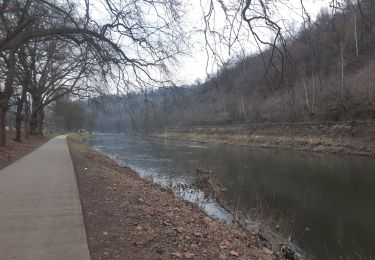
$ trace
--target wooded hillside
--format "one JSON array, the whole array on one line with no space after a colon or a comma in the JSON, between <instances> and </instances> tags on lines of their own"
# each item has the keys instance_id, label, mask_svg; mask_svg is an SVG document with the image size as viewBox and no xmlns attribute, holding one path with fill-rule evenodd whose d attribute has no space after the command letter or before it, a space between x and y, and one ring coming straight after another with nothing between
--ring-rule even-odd
<instances>
[{"instance_id":1,"label":"wooded hillside","mask_svg":"<svg viewBox=\"0 0 375 260\"><path fill-rule=\"evenodd\" d=\"M155 90L136 95L137 105L133 102L135 97L128 96L124 98L127 115L125 121L137 128L149 129L177 125L199 125L256 122L326 121L369 119L375 117L374 76L375 62L375 3L370 0L363 0L356 3L349 3L345 5L321 11L314 22L306 21L296 29L291 28L283 41L276 46L283 52L275 52L273 47L246 57L232 60L222 65L222 69L203 83L177 88Z\"/></svg>"}]
</instances>

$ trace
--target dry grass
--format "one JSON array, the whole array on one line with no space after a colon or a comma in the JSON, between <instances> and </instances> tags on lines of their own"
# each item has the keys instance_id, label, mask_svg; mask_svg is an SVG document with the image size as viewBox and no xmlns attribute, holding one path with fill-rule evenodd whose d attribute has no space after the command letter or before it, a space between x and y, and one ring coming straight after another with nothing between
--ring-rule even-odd
<instances>
[{"instance_id":1,"label":"dry grass","mask_svg":"<svg viewBox=\"0 0 375 260\"><path fill-rule=\"evenodd\" d=\"M156 134L155 137L184 140L199 142L218 144L231 144L255 147L279 149L291 149L301 151L308 151L324 153L346 154L371 157L375 157L375 142L353 138L333 137L322 134L320 135L281 135L270 135L259 133L248 134L238 133L219 133L211 132L207 133L201 132L176 132L168 131L168 134Z\"/></svg>"}]
</instances>

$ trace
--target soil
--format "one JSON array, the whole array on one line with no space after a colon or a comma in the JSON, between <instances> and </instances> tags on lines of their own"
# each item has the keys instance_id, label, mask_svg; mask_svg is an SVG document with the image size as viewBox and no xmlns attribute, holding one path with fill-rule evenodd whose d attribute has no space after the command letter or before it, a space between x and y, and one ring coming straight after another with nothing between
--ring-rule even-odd
<instances>
[{"instance_id":1,"label":"soil","mask_svg":"<svg viewBox=\"0 0 375 260\"><path fill-rule=\"evenodd\" d=\"M281 259L277 254L262 246L261 235L232 226L210 218L192 204L183 201L176 197L172 193L149 181L141 178L130 168L122 167L107 157L93 150L78 138L70 136L69 144L76 174L88 239L88 243L92 259L251 259Z\"/></svg>"},{"instance_id":2,"label":"soil","mask_svg":"<svg viewBox=\"0 0 375 260\"><path fill-rule=\"evenodd\" d=\"M7 143L5 148L0 148L0 169L4 168L19 159L36 149L50 139L48 137L30 136L27 138L23 138L21 143L14 141L15 136L15 132L7 132Z\"/></svg>"}]
</instances>

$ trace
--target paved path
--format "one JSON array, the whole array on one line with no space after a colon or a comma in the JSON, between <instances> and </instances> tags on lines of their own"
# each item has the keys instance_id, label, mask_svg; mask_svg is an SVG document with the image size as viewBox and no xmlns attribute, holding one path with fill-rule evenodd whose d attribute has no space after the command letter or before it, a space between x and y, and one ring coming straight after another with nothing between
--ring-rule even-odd
<instances>
[{"instance_id":1,"label":"paved path","mask_svg":"<svg viewBox=\"0 0 375 260\"><path fill-rule=\"evenodd\" d=\"M86 260L90 259L82 213L73 166L65 136L61 136L51 140L30 154L0 171L0 260L12 259L49 260Z\"/></svg>"}]
</instances>

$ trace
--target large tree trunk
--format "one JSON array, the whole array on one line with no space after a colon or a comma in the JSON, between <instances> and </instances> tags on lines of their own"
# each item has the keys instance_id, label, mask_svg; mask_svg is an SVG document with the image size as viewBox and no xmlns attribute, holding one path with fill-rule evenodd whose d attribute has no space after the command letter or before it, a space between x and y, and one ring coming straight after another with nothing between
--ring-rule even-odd
<instances>
[{"instance_id":1,"label":"large tree trunk","mask_svg":"<svg viewBox=\"0 0 375 260\"><path fill-rule=\"evenodd\" d=\"M4 85L4 91L0 91L0 146L5 147L6 145L6 114L8 110L9 106L9 101L11 96L13 92L13 83L15 75L15 68L16 62L15 51L11 50L9 54L9 58L8 69L6 76L6 79Z\"/></svg>"},{"instance_id":2,"label":"large tree trunk","mask_svg":"<svg viewBox=\"0 0 375 260\"><path fill-rule=\"evenodd\" d=\"M21 98L18 98L16 116L16 136L15 141L20 142L21 142L22 127L23 113L23 108L26 98L26 88L22 88L22 91Z\"/></svg>"},{"instance_id":3,"label":"large tree trunk","mask_svg":"<svg viewBox=\"0 0 375 260\"><path fill-rule=\"evenodd\" d=\"M32 96L32 105L30 117L29 126L29 134L32 135L38 135L39 117L40 105L39 107L40 102L38 101L40 101L36 96Z\"/></svg>"},{"instance_id":4,"label":"large tree trunk","mask_svg":"<svg viewBox=\"0 0 375 260\"><path fill-rule=\"evenodd\" d=\"M31 135L35 135L33 136L37 135L38 119L38 112L36 111L32 111L31 116L30 114L29 127L29 134Z\"/></svg>"},{"instance_id":5,"label":"large tree trunk","mask_svg":"<svg viewBox=\"0 0 375 260\"><path fill-rule=\"evenodd\" d=\"M0 146L4 147L6 144L6 111L5 111L2 109L0 109Z\"/></svg>"},{"instance_id":6,"label":"large tree trunk","mask_svg":"<svg viewBox=\"0 0 375 260\"><path fill-rule=\"evenodd\" d=\"M42 136L43 136L43 132L44 120L44 109L40 109L38 113L38 120L37 131L37 135Z\"/></svg>"},{"instance_id":7,"label":"large tree trunk","mask_svg":"<svg viewBox=\"0 0 375 260\"><path fill-rule=\"evenodd\" d=\"M27 95L25 100L24 117L24 128L25 138L27 139L29 136L29 130L30 114L30 102L28 100Z\"/></svg>"},{"instance_id":8,"label":"large tree trunk","mask_svg":"<svg viewBox=\"0 0 375 260\"><path fill-rule=\"evenodd\" d=\"M22 102L20 98L18 101L16 115L16 134L15 141L21 143L21 139L22 125L22 106L21 104Z\"/></svg>"}]
</instances>

